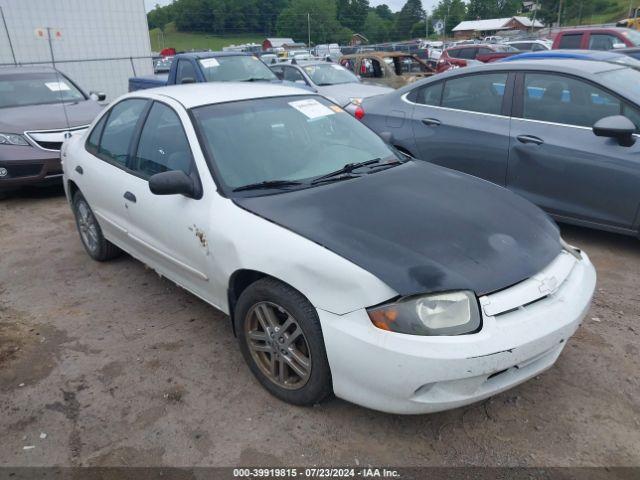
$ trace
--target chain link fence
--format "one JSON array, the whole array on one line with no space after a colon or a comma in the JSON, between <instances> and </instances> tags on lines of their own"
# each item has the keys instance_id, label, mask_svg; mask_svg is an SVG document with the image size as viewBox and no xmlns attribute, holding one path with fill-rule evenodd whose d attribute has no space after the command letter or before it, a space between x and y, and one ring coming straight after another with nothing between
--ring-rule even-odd
<instances>
[{"instance_id":1,"label":"chain link fence","mask_svg":"<svg viewBox=\"0 0 640 480\"><path fill-rule=\"evenodd\" d=\"M109 100L127 92L129 76L153 75L153 64L146 15L143 0L0 0L0 68L18 66L53 66L73 80L86 91L97 91L106 93Z\"/></svg>"}]
</instances>

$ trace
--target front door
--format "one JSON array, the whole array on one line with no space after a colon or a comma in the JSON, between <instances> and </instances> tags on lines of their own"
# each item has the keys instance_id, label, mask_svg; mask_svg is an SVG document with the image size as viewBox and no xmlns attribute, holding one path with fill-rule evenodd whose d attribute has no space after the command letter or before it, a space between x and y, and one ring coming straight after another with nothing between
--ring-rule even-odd
<instances>
[{"instance_id":1,"label":"front door","mask_svg":"<svg viewBox=\"0 0 640 480\"><path fill-rule=\"evenodd\" d=\"M186 113L184 123L175 109L166 103L154 101L131 154L130 169L132 173L131 192L135 200L129 203L129 234L143 260L164 275L185 288L217 305L222 305L220 296L227 288L217 284L222 276L214 273L213 248L209 241L209 230L213 217L208 208L209 203L207 199L216 194L213 188L204 188L190 144L198 145ZM183 171L202 187L200 198L192 198L182 195L155 195L149 190L148 180L152 175L171 170Z\"/></svg>"},{"instance_id":2,"label":"front door","mask_svg":"<svg viewBox=\"0 0 640 480\"><path fill-rule=\"evenodd\" d=\"M415 103L412 122L419 158L430 162L477 176L500 185L505 183L509 142L511 88L508 81L508 72L462 75L450 78L442 82L431 83L416 89L406 97Z\"/></svg>"},{"instance_id":3,"label":"front door","mask_svg":"<svg viewBox=\"0 0 640 480\"><path fill-rule=\"evenodd\" d=\"M640 141L629 147L620 146L614 139L595 136L591 128L595 122L606 116L625 114L632 118L640 119L635 108L619 98L591 83L571 76L555 73L532 73L518 74L519 91L523 92L517 99L514 110L511 128L511 143L507 186L561 219L571 219L580 223L605 225L626 229L633 227L640 202Z\"/></svg>"}]
</instances>

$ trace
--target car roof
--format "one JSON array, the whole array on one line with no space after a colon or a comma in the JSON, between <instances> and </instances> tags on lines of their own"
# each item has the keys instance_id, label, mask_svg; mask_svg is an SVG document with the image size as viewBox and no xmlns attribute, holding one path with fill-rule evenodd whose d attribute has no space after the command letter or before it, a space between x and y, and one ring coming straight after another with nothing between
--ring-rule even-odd
<instances>
[{"instance_id":1,"label":"car roof","mask_svg":"<svg viewBox=\"0 0 640 480\"><path fill-rule=\"evenodd\" d=\"M623 32L631 29L624 27L611 27L588 27L572 28L564 29L557 34L560 35L568 33L574 34L572 33L593 32L609 32L616 31Z\"/></svg>"},{"instance_id":2,"label":"car roof","mask_svg":"<svg viewBox=\"0 0 640 480\"><path fill-rule=\"evenodd\" d=\"M124 97L148 98L157 99L161 97L170 98L180 103L187 109L204 105L254 99L284 96L303 95L311 95L309 91L279 84L248 82L217 82L213 83L198 83L182 85L177 85L136 91Z\"/></svg>"},{"instance_id":3,"label":"car roof","mask_svg":"<svg viewBox=\"0 0 640 480\"><path fill-rule=\"evenodd\" d=\"M623 65L618 66L609 62L569 58L546 58L544 59L533 59L529 60L525 59L515 62L498 62L483 64L481 65L452 70L454 72L494 70L544 70L564 72L579 74L594 74L618 68L627 68Z\"/></svg>"},{"instance_id":4,"label":"car roof","mask_svg":"<svg viewBox=\"0 0 640 480\"><path fill-rule=\"evenodd\" d=\"M510 61L519 60L527 58L534 59L538 59L542 58L547 59L559 58L566 59L574 59L593 60L610 61L626 56L622 53L609 51L605 51L562 49L564 50L552 50L533 52L526 52L503 59L502 61Z\"/></svg>"},{"instance_id":5,"label":"car roof","mask_svg":"<svg viewBox=\"0 0 640 480\"><path fill-rule=\"evenodd\" d=\"M57 71L54 68L49 66L8 66L4 67L0 67L0 75L10 75L22 73L31 73L35 74L44 73L53 73Z\"/></svg>"},{"instance_id":6,"label":"car roof","mask_svg":"<svg viewBox=\"0 0 640 480\"><path fill-rule=\"evenodd\" d=\"M184 58L184 57L197 59L210 58L232 56L251 56L251 53L243 52L234 52L212 51L202 51L200 52L185 52L177 54Z\"/></svg>"}]
</instances>

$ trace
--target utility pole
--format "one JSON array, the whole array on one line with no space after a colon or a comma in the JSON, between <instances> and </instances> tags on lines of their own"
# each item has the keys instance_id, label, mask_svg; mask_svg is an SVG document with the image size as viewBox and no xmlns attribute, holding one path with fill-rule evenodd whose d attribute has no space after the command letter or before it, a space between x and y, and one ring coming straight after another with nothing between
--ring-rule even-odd
<instances>
[{"instance_id":1,"label":"utility pole","mask_svg":"<svg viewBox=\"0 0 640 480\"><path fill-rule=\"evenodd\" d=\"M429 31L428 18L428 14L426 10L425 11L425 40L427 40L429 36Z\"/></svg>"},{"instance_id":2,"label":"utility pole","mask_svg":"<svg viewBox=\"0 0 640 480\"><path fill-rule=\"evenodd\" d=\"M310 50L311 46L311 38L310 19L310 14L308 11L307 15L308 31L308 47Z\"/></svg>"},{"instance_id":3,"label":"utility pole","mask_svg":"<svg viewBox=\"0 0 640 480\"><path fill-rule=\"evenodd\" d=\"M559 0L558 14L557 21L557 27L560 27L561 25L561 18L562 6L563 0Z\"/></svg>"}]
</instances>

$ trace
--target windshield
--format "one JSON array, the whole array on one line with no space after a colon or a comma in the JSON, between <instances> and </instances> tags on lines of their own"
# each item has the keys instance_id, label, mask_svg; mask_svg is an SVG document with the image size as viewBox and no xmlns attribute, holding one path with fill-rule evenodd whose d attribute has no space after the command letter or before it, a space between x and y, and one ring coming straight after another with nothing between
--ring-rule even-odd
<instances>
[{"instance_id":1,"label":"windshield","mask_svg":"<svg viewBox=\"0 0 640 480\"><path fill-rule=\"evenodd\" d=\"M303 67L307 74L316 85L331 85L347 83L358 83L359 81L357 77L352 73L350 71L339 65L326 62L328 63L322 64L310 65Z\"/></svg>"},{"instance_id":2,"label":"windshield","mask_svg":"<svg viewBox=\"0 0 640 480\"><path fill-rule=\"evenodd\" d=\"M45 104L82 101L86 99L84 95L69 81L64 76L53 73L20 73L0 76L0 108Z\"/></svg>"},{"instance_id":3,"label":"windshield","mask_svg":"<svg viewBox=\"0 0 640 480\"><path fill-rule=\"evenodd\" d=\"M629 39L634 45L639 46L640 46L640 32L639 32L635 30L628 29L628 30L623 31L623 35Z\"/></svg>"},{"instance_id":4,"label":"windshield","mask_svg":"<svg viewBox=\"0 0 640 480\"><path fill-rule=\"evenodd\" d=\"M277 80L277 78L266 65L255 56L240 55L236 56L222 56L215 58L206 58L198 60L207 81L212 82L247 81L256 80L266 80L268 81Z\"/></svg>"},{"instance_id":5,"label":"windshield","mask_svg":"<svg viewBox=\"0 0 640 480\"><path fill-rule=\"evenodd\" d=\"M196 124L202 135L205 149L213 160L219 179L226 188L232 189L254 183L277 180L306 181L335 171L350 163L363 162L375 159L397 160L396 154L374 133L343 110L322 97L316 96L290 96L249 100L204 106L193 109Z\"/></svg>"},{"instance_id":6,"label":"windshield","mask_svg":"<svg viewBox=\"0 0 640 480\"><path fill-rule=\"evenodd\" d=\"M640 71L632 68L621 68L613 70L606 71L598 74L603 84L615 90L626 92L625 95L636 103L640 105Z\"/></svg>"}]
</instances>

